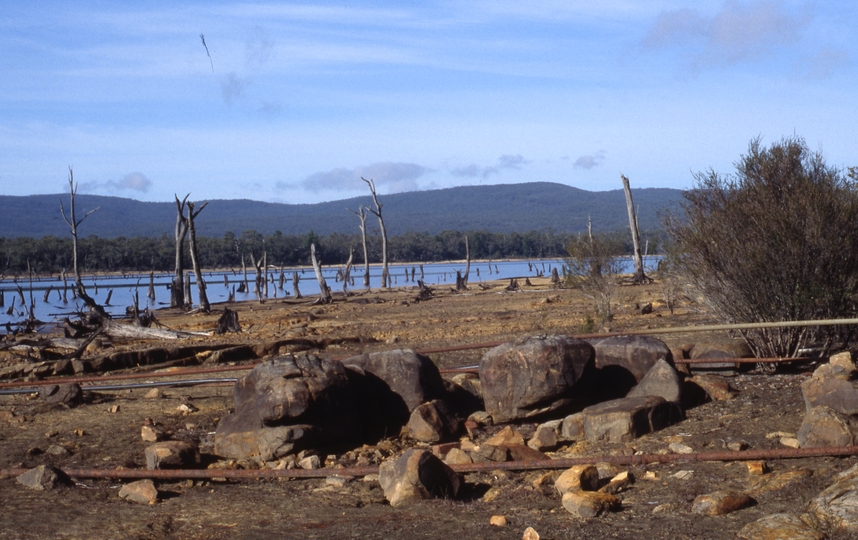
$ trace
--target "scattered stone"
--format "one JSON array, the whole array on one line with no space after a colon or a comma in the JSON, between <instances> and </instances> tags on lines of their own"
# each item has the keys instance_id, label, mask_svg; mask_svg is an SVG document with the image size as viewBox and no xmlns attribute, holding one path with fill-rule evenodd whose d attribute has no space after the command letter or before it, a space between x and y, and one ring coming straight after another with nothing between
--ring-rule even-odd
<instances>
[{"instance_id":1,"label":"scattered stone","mask_svg":"<svg viewBox=\"0 0 858 540\"><path fill-rule=\"evenodd\" d=\"M326 477L325 484L333 487L343 488L353 481L354 477L351 476L334 474Z\"/></svg>"},{"instance_id":2,"label":"scattered stone","mask_svg":"<svg viewBox=\"0 0 858 540\"><path fill-rule=\"evenodd\" d=\"M659 479L657 474L653 471L645 471L644 475L643 473L642 479L652 481L656 481Z\"/></svg>"},{"instance_id":3,"label":"scattered stone","mask_svg":"<svg viewBox=\"0 0 858 540\"><path fill-rule=\"evenodd\" d=\"M686 480L690 479L693 475L693 471L689 470L681 470L671 476L679 480Z\"/></svg>"},{"instance_id":4,"label":"scattered stone","mask_svg":"<svg viewBox=\"0 0 858 540\"><path fill-rule=\"evenodd\" d=\"M82 389L78 383L68 383L57 385L46 385L41 387L39 393L41 398L48 403L62 403L71 406L79 404L82 399Z\"/></svg>"},{"instance_id":5,"label":"scattered stone","mask_svg":"<svg viewBox=\"0 0 858 540\"><path fill-rule=\"evenodd\" d=\"M527 445L532 448L539 451L548 450L552 450L557 447L559 440L559 432L562 426L563 420L554 420L539 425L531 438L527 441Z\"/></svg>"},{"instance_id":6,"label":"scattered stone","mask_svg":"<svg viewBox=\"0 0 858 540\"><path fill-rule=\"evenodd\" d=\"M562 495L562 504L565 509L575 516L583 518L592 518L597 517L608 511L614 511L619 509L621 505L620 499L610 494L588 491L570 491Z\"/></svg>"},{"instance_id":7,"label":"scattered stone","mask_svg":"<svg viewBox=\"0 0 858 540\"><path fill-rule=\"evenodd\" d=\"M449 465L459 465L470 464L474 462L467 452L464 451L459 448L452 448L446 455L444 461Z\"/></svg>"},{"instance_id":8,"label":"scattered stone","mask_svg":"<svg viewBox=\"0 0 858 540\"><path fill-rule=\"evenodd\" d=\"M460 476L430 452L416 449L410 449L397 459L384 462L379 468L379 481L386 497L392 507L403 506L422 499L435 498L456 498L461 484Z\"/></svg>"},{"instance_id":9,"label":"scattered stone","mask_svg":"<svg viewBox=\"0 0 858 540\"><path fill-rule=\"evenodd\" d=\"M406 426L407 433L412 438L420 442L435 443L453 436L459 431L460 424L442 400L434 400L420 405L413 410Z\"/></svg>"},{"instance_id":10,"label":"scattered stone","mask_svg":"<svg viewBox=\"0 0 858 540\"><path fill-rule=\"evenodd\" d=\"M48 447L45 453L50 455L59 456L65 456L69 455L69 451L65 447L55 444Z\"/></svg>"},{"instance_id":11,"label":"scattered stone","mask_svg":"<svg viewBox=\"0 0 858 540\"><path fill-rule=\"evenodd\" d=\"M677 403L668 402L658 396L645 396L612 400L585 408L582 412L584 419L583 425L585 439L592 442L604 441L611 443L628 442L642 435L662 429L683 419L682 408Z\"/></svg>"},{"instance_id":12,"label":"scattered stone","mask_svg":"<svg viewBox=\"0 0 858 540\"><path fill-rule=\"evenodd\" d=\"M858 422L853 418L827 406L815 406L807 413L797 434L798 447L804 448L819 447L840 447L854 445L857 438L858 428ZM784 444L783 437L780 442Z\"/></svg>"},{"instance_id":13,"label":"scattered stone","mask_svg":"<svg viewBox=\"0 0 858 540\"><path fill-rule=\"evenodd\" d=\"M797 438L789 437L782 437L779 441L781 445L786 446L790 448L800 448L800 443Z\"/></svg>"},{"instance_id":14,"label":"scattered stone","mask_svg":"<svg viewBox=\"0 0 858 540\"><path fill-rule=\"evenodd\" d=\"M654 507L652 513L654 514L673 513L677 510L677 506L673 503L664 503Z\"/></svg>"},{"instance_id":15,"label":"scattered stone","mask_svg":"<svg viewBox=\"0 0 858 540\"><path fill-rule=\"evenodd\" d=\"M540 536L532 527L528 527L523 534L522 540L540 540Z\"/></svg>"},{"instance_id":16,"label":"scattered stone","mask_svg":"<svg viewBox=\"0 0 858 540\"><path fill-rule=\"evenodd\" d=\"M479 373L486 409L496 423L531 417L584 401L585 395L590 389L579 383L593 365L593 348L587 342L564 336L542 336L523 339L496 347L485 353L480 362Z\"/></svg>"},{"instance_id":17,"label":"scattered stone","mask_svg":"<svg viewBox=\"0 0 858 540\"><path fill-rule=\"evenodd\" d=\"M197 407L190 403L183 403L176 408L178 412L183 415L187 415L199 411Z\"/></svg>"},{"instance_id":18,"label":"scattered stone","mask_svg":"<svg viewBox=\"0 0 858 540\"><path fill-rule=\"evenodd\" d=\"M731 441L726 444L727 449L736 452L743 451L749 448L749 446L746 442L742 441Z\"/></svg>"},{"instance_id":19,"label":"scattered stone","mask_svg":"<svg viewBox=\"0 0 858 540\"><path fill-rule=\"evenodd\" d=\"M508 523L506 518L502 515L493 515L490 519L490 525L500 527L506 527Z\"/></svg>"},{"instance_id":20,"label":"scattered stone","mask_svg":"<svg viewBox=\"0 0 858 540\"><path fill-rule=\"evenodd\" d=\"M145 479L127 484L120 489L119 493L119 497L129 501L141 504L154 504L158 502L159 494L152 480Z\"/></svg>"},{"instance_id":21,"label":"scattered stone","mask_svg":"<svg viewBox=\"0 0 858 540\"><path fill-rule=\"evenodd\" d=\"M149 399L161 399L165 397L163 391L159 388L153 388L147 392L142 398Z\"/></svg>"},{"instance_id":22,"label":"scattered stone","mask_svg":"<svg viewBox=\"0 0 858 540\"><path fill-rule=\"evenodd\" d=\"M160 441L164 439L164 433L162 429L158 427L150 425L145 425L141 427L141 437L143 441L148 442L156 442Z\"/></svg>"},{"instance_id":23,"label":"scattered stone","mask_svg":"<svg viewBox=\"0 0 858 540\"><path fill-rule=\"evenodd\" d=\"M482 444L474 450L472 457L474 462L484 462L488 461L495 462L503 462L508 460L508 449L504 446L497 446L486 444Z\"/></svg>"},{"instance_id":24,"label":"scattered stone","mask_svg":"<svg viewBox=\"0 0 858 540\"><path fill-rule=\"evenodd\" d=\"M594 466L596 466L599 476L600 481L609 480L624 472L622 468L612 463L606 462L599 462Z\"/></svg>"},{"instance_id":25,"label":"scattered stone","mask_svg":"<svg viewBox=\"0 0 858 540\"><path fill-rule=\"evenodd\" d=\"M737 537L743 540L776 540L780 539L797 540L824 540L825 535L813 529L792 514L781 513L768 516L747 524L737 533Z\"/></svg>"},{"instance_id":26,"label":"scattered stone","mask_svg":"<svg viewBox=\"0 0 858 540\"><path fill-rule=\"evenodd\" d=\"M299 460L297 464L300 468L307 470L313 470L321 468L321 460L319 456L315 455L310 455Z\"/></svg>"},{"instance_id":27,"label":"scattered stone","mask_svg":"<svg viewBox=\"0 0 858 540\"><path fill-rule=\"evenodd\" d=\"M765 436L767 440L768 439L779 439L785 437L790 437L794 438L796 435L795 433L780 431L776 432L769 433Z\"/></svg>"},{"instance_id":28,"label":"scattered stone","mask_svg":"<svg viewBox=\"0 0 858 540\"><path fill-rule=\"evenodd\" d=\"M486 440L485 444L497 446L504 446L512 444L516 444L520 445L524 444L524 437L510 426L506 426L494 435Z\"/></svg>"},{"instance_id":29,"label":"scattered stone","mask_svg":"<svg viewBox=\"0 0 858 540\"><path fill-rule=\"evenodd\" d=\"M67 482L67 478L63 472L49 465L40 465L16 477L17 482L29 488L42 491L51 490L59 484Z\"/></svg>"},{"instance_id":30,"label":"scattered stone","mask_svg":"<svg viewBox=\"0 0 858 540\"><path fill-rule=\"evenodd\" d=\"M624 490L634 483L634 477L627 470L618 474L607 484L597 490L601 493L606 493L614 495Z\"/></svg>"},{"instance_id":31,"label":"scattered stone","mask_svg":"<svg viewBox=\"0 0 858 540\"><path fill-rule=\"evenodd\" d=\"M551 458L545 454L528 446L521 444L511 444L506 446L511 460L516 461L537 461L550 460Z\"/></svg>"},{"instance_id":32,"label":"scattered stone","mask_svg":"<svg viewBox=\"0 0 858 540\"><path fill-rule=\"evenodd\" d=\"M658 359L639 383L628 393L626 397L655 396L659 396L670 402L677 402L681 401L682 393L682 383L676 370L665 359Z\"/></svg>"},{"instance_id":33,"label":"scattered stone","mask_svg":"<svg viewBox=\"0 0 858 540\"><path fill-rule=\"evenodd\" d=\"M769 473L769 467L765 461L752 461L745 463L748 469L748 473L752 475L763 475Z\"/></svg>"},{"instance_id":34,"label":"scattered stone","mask_svg":"<svg viewBox=\"0 0 858 540\"><path fill-rule=\"evenodd\" d=\"M165 441L153 444L146 448L145 455L148 469L178 468L193 465L198 465L200 462L200 454L197 445L184 441Z\"/></svg>"},{"instance_id":35,"label":"scattered stone","mask_svg":"<svg viewBox=\"0 0 858 540\"><path fill-rule=\"evenodd\" d=\"M858 391L848 381L832 378L821 378L810 377L801 384L801 388L808 414L814 407L827 406L841 414L850 415L858 415Z\"/></svg>"},{"instance_id":36,"label":"scattered stone","mask_svg":"<svg viewBox=\"0 0 858 540\"><path fill-rule=\"evenodd\" d=\"M745 493L725 490L699 496L694 499L691 511L696 514L714 516L727 514L747 507L755 503L754 499Z\"/></svg>"},{"instance_id":37,"label":"scattered stone","mask_svg":"<svg viewBox=\"0 0 858 540\"><path fill-rule=\"evenodd\" d=\"M835 476L835 482L810 501L802 520L819 530L840 529L850 533L854 536L858 531L858 464Z\"/></svg>"},{"instance_id":38,"label":"scattered stone","mask_svg":"<svg viewBox=\"0 0 858 540\"><path fill-rule=\"evenodd\" d=\"M493 420L491 416L488 412L484 411L476 411L468 416L468 420L474 422L479 425L488 426L493 425Z\"/></svg>"},{"instance_id":39,"label":"scattered stone","mask_svg":"<svg viewBox=\"0 0 858 540\"><path fill-rule=\"evenodd\" d=\"M556 471L549 471L539 474L531 483L532 487L536 490L546 495L551 491L555 490L554 485L560 474Z\"/></svg>"},{"instance_id":40,"label":"scattered stone","mask_svg":"<svg viewBox=\"0 0 858 540\"><path fill-rule=\"evenodd\" d=\"M561 495L571 491L596 491L599 487L599 474L597 468L592 465L576 465L560 474L554 484L555 489Z\"/></svg>"},{"instance_id":41,"label":"scattered stone","mask_svg":"<svg viewBox=\"0 0 858 540\"><path fill-rule=\"evenodd\" d=\"M829 364L821 364L813 373L812 377L818 379L823 379L830 378L848 381L852 379L854 375L854 370L850 370L838 365Z\"/></svg>"},{"instance_id":42,"label":"scattered stone","mask_svg":"<svg viewBox=\"0 0 858 540\"><path fill-rule=\"evenodd\" d=\"M779 471L771 474L765 475L752 486L747 492L753 496L768 492L781 490L795 482L813 475L813 471L806 469L796 469L798 470Z\"/></svg>"},{"instance_id":43,"label":"scattered stone","mask_svg":"<svg viewBox=\"0 0 858 540\"><path fill-rule=\"evenodd\" d=\"M575 413L564 418L561 425L560 435L560 439L564 441L576 441L584 438L584 415L580 413Z\"/></svg>"},{"instance_id":44,"label":"scattered stone","mask_svg":"<svg viewBox=\"0 0 858 540\"><path fill-rule=\"evenodd\" d=\"M669 443L668 448L672 453L681 454L689 454L694 453L694 449L689 446L681 443Z\"/></svg>"}]
</instances>

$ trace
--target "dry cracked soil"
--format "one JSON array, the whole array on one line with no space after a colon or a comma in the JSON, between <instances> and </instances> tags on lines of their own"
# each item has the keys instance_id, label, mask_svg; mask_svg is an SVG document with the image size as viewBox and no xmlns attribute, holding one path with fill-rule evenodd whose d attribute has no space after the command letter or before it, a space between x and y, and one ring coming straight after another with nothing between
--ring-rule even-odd
<instances>
[{"instance_id":1,"label":"dry cracked soil","mask_svg":"<svg viewBox=\"0 0 858 540\"><path fill-rule=\"evenodd\" d=\"M223 539L256 538L466 538L519 539L529 526L543 539L630 539L733 538L745 524L776 512L800 513L808 501L830 484L834 475L857 463L855 458L768 460L769 474L753 476L744 462L693 462L624 467L638 480L621 494L621 510L585 521L565 511L553 489L541 487L536 480L549 471L495 471L465 475L466 490L458 500L432 500L397 509L389 507L376 480L357 478L341 486L319 479L159 482L160 502L146 506L119 499L120 481L81 479L49 491L35 491L18 484L13 476L0 477L0 538L141 538ZM617 293L617 316L606 326L592 324L593 303L578 290L553 289L546 279L535 280L518 292L504 291L505 282L459 294L439 286L433 299L417 302L415 289L363 292L324 306L296 300L235 304L243 332L181 340L195 345L252 344L277 340L290 343L281 350L305 351L334 358L394 348L426 350L503 342L523 336L671 328L713 322L690 298L682 298L673 314L664 307L662 285L622 286ZM87 391L80 406L49 405L30 393L0 397L0 469L28 468L47 463L62 468L146 468L140 429L148 418L175 438L200 442L205 465L218 459L209 454L216 422L233 406L231 385L164 388L162 398L143 398L149 389ZM733 400L711 402L689 409L686 421L622 445L568 444L548 454L555 458L665 452L670 443L682 443L699 452L724 450L737 441L752 449L783 448L775 432L796 433L806 410L799 387L810 367L783 368L772 376L750 369L728 379L737 394ZM377 462L418 444L394 434L377 446L323 449L322 456L331 468ZM755 505L724 516L701 516L690 513L694 497L724 488L752 493ZM211 330L218 316L164 310L156 314L161 323L174 329ZM477 364L484 348L428 354L442 368ZM675 352L694 342L731 339L726 334L666 333L660 336ZM101 347L117 350L176 345L172 343L102 341ZM5 352L0 359L0 367L22 362L22 357ZM523 423L512 426L526 436L534 431L535 424ZM491 516L505 515L507 526L490 526ZM488 437L502 426L483 428L477 437ZM652 301L653 312L643 316L637 308ZM196 411L182 414L178 406L191 403ZM242 373L228 372L212 376L235 377ZM86 354L104 354L95 346ZM206 361L203 353L189 362Z\"/></svg>"}]
</instances>

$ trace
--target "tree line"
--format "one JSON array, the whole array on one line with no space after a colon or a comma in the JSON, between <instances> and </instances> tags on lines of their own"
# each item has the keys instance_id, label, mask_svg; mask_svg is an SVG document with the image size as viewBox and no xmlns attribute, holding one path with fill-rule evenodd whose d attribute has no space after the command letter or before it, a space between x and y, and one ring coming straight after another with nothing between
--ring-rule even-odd
<instances>
[{"instance_id":1,"label":"tree line","mask_svg":"<svg viewBox=\"0 0 858 540\"><path fill-rule=\"evenodd\" d=\"M532 231L524 233L498 233L483 231L444 231L437 234L411 232L387 238L390 262L435 262L465 258L465 235L469 238L471 257L476 259L535 258L568 257L567 247L577 234L548 231ZM318 257L325 266L346 264L351 249L355 249L355 260L362 260L360 234L333 233L322 237L311 231L303 235L285 235L278 231L271 235L263 235L254 230L247 230L238 235L229 231L222 238L202 237L197 238L201 266L208 269L241 267L243 255L249 267L252 253L257 259L266 251L269 265L278 266L310 265L310 245L315 243ZM93 235L78 237L79 263L83 272L140 272L173 270L175 259L175 239L165 234L157 237L127 237L103 238ZM56 273L72 267L72 238L40 237L0 238L0 270L5 275L22 275L30 269L37 274ZM379 236L367 235L370 263L381 262L382 241ZM661 237L657 232L648 236L649 252L653 253ZM623 242L626 253L631 253L631 240ZM618 238L627 237L628 233L617 233Z\"/></svg>"}]
</instances>

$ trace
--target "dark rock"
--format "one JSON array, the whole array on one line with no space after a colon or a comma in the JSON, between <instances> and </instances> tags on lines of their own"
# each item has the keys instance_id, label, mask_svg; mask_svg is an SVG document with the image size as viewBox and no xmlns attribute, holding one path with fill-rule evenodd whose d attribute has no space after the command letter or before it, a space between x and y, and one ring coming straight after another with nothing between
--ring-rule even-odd
<instances>
[{"instance_id":1,"label":"dark rock","mask_svg":"<svg viewBox=\"0 0 858 540\"><path fill-rule=\"evenodd\" d=\"M204 365L215 365L229 362L240 361L257 358L256 352L252 346L248 345L239 346L215 351L204 361Z\"/></svg>"},{"instance_id":2,"label":"dark rock","mask_svg":"<svg viewBox=\"0 0 858 540\"><path fill-rule=\"evenodd\" d=\"M498 446L490 444L481 444L472 454L473 462L485 462L489 461L494 462L503 462L508 460L509 453L507 446Z\"/></svg>"},{"instance_id":3,"label":"dark rock","mask_svg":"<svg viewBox=\"0 0 858 540\"><path fill-rule=\"evenodd\" d=\"M442 400L435 400L422 404L414 409L406 426L408 435L419 442L436 443L450 438L456 435L460 428L460 423L450 411Z\"/></svg>"},{"instance_id":4,"label":"dark rock","mask_svg":"<svg viewBox=\"0 0 858 540\"><path fill-rule=\"evenodd\" d=\"M550 460L551 458L542 452L522 444L511 444L506 446L511 460L514 461L537 461Z\"/></svg>"},{"instance_id":5,"label":"dark rock","mask_svg":"<svg viewBox=\"0 0 858 540\"><path fill-rule=\"evenodd\" d=\"M658 396L644 396L646 397L623 398L602 403L585 408L582 412L584 437L590 442L604 441L614 443L630 441L642 435L662 429L683 419L683 412L679 404L666 401Z\"/></svg>"},{"instance_id":6,"label":"dark rock","mask_svg":"<svg viewBox=\"0 0 858 540\"><path fill-rule=\"evenodd\" d=\"M746 358L754 356L752 352L746 343L742 340L727 340L710 343L698 343L694 345L689 352L690 359L709 359L716 360L724 358ZM733 375L738 372L737 365L733 362L716 362L709 363L696 363L690 365L691 370L695 372L700 371L713 371L727 375Z\"/></svg>"},{"instance_id":7,"label":"dark rock","mask_svg":"<svg viewBox=\"0 0 858 540\"><path fill-rule=\"evenodd\" d=\"M566 493L562 497L562 504L565 509L575 516L582 518L592 518L600 516L606 512L618 510L621 506L621 501L615 496L610 494L588 491L571 491Z\"/></svg>"},{"instance_id":8,"label":"dark rock","mask_svg":"<svg viewBox=\"0 0 858 540\"><path fill-rule=\"evenodd\" d=\"M681 401L682 393L682 383L676 370L664 360L658 360L639 383L627 394L627 397L654 396L659 396L665 399L666 401L677 402Z\"/></svg>"},{"instance_id":9,"label":"dark rock","mask_svg":"<svg viewBox=\"0 0 858 540\"><path fill-rule=\"evenodd\" d=\"M658 361L662 360L673 366L672 354L668 346L658 339L647 336L618 336L599 340L594 346L595 354L595 365L599 372L599 395L601 399L612 399L625 396L634 386L638 384Z\"/></svg>"},{"instance_id":10,"label":"dark rock","mask_svg":"<svg viewBox=\"0 0 858 540\"><path fill-rule=\"evenodd\" d=\"M403 400L409 414L418 406L425 402L444 397L445 391L444 383L436 365L427 357L410 350L394 350L367 354L351 357L343 360L342 364L357 366L367 373L371 374L385 382L389 389Z\"/></svg>"},{"instance_id":11,"label":"dark rock","mask_svg":"<svg viewBox=\"0 0 858 540\"><path fill-rule=\"evenodd\" d=\"M69 482L68 478L63 472L48 465L40 465L16 477L17 482L27 487L38 490L52 490L55 486Z\"/></svg>"},{"instance_id":12,"label":"dark rock","mask_svg":"<svg viewBox=\"0 0 858 540\"><path fill-rule=\"evenodd\" d=\"M430 452L411 448L395 461L385 461L379 468L379 481L386 497L392 507L404 506L422 499L435 498L456 498L461 485L461 478L451 468Z\"/></svg>"},{"instance_id":13,"label":"dark rock","mask_svg":"<svg viewBox=\"0 0 858 540\"><path fill-rule=\"evenodd\" d=\"M495 423L531 417L568 406L585 400L589 385L580 383L593 367L593 348L587 342L564 336L544 336L528 338L496 347L488 351L480 360L479 373L485 406Z\"/></svg>"},{"instance_id":14,"label":"dark rock","mask_svg":"<svg viewBox=\"0 0 858 540\"><path fill-rule=\"evenodd\" d=\"M700 373L686 380L683 388L684 394L684 402L689 401L694 401L693 397L700 392L705 393L704 399L709 399L717 401L724 401L733 399L736 395L736 391L732 389L726 379L720 375L709 373Z\"/></svg>"},{"instance_id":15,"label":"dark rock","mask_svg":"<svg viewBox=\"0 0 858 540\"><path fill-rule=\"evenodd\" d=\"M198 465L200 462L200 454L198 448L195 444L184 441L166 441L153 444L145 449L145 455L148 469L180 468L192 465Z\"/></svg>"},{"instance_id":16,"label":"dark rock","mask_svg":"<svg viewBox=\"0 0 858 540\"><path fill-rule=\"evenodd\" d=\"M264 461L270 461L310 446L319 439L317 429L310 425L297 425L265 427L256 410L250 406L224 417L218 424L215 436L215 454L224 458L241 459L259 457Z\"/></svg>"},{"instance_id":17,"label":"dark rock","mask_svg":"<svg viewBox=\"0 0 858 540\"><path fill-rule=\"evenodd\" d=\"M82 390L79 384L75 383L67 383L58 385L45 385L40 388L40 395L42 399L48 403L63 403L71 406L79 404L82 399Z\"/></svg>"},{"instance_id":18,"label":"dark rock","mask_svg":"<svg viewBox=\"0 0 858 540\"><path fill-rule=\"evenodd\" d=\"M853 538L858 532L858 464L835 476L835 482L823 491L809 503L801 520L819 530L840 530L837 532L849 532Z\"/></svg>"}]
</instances>

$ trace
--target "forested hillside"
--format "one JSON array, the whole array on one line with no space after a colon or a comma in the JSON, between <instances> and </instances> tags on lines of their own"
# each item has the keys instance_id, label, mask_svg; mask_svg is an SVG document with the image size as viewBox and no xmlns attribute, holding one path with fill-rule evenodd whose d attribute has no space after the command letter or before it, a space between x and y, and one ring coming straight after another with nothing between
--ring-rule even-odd
<instances>
[{"instance_id":1,"label":"forested hillside","mask_svg":"<svg viewBox=\"0 0 858 540\"><path fill-rule=\"evenodd\" d=\"M395 236L410 232L436 234L445 231L482 231L505 233L549 230L566 233L586 231L588 215L592 218L594 231L617 231L628 226L623 190L591 192L556 183L536 183L459 187L447 189L380 195L388 233ZM365 197L314 204L296 205L270 203L247 200L212 200L196 221L198 236L221 238L229 232L239 236L247 230L270 236L278 231L285 235L305 235L311 231L322 236L334 233L351 234L357 231L358 218L346 210L371 205L371 197ZM131 237L158 237L172 234L176 217L174 202L151 203L122 198L77 194L78 214L98 207L81 228L81 236L95 235L102 238ZM0 238L56 236L62 238L69 234L59 210L61 199L68 205L68 194L21 196L0 196ZM641 231L660 229L657 213L675 204L682 192L672 189L633 189ZM191 201L205 201L204 194L191 193Z\"/></svg>"}]
</instances>

